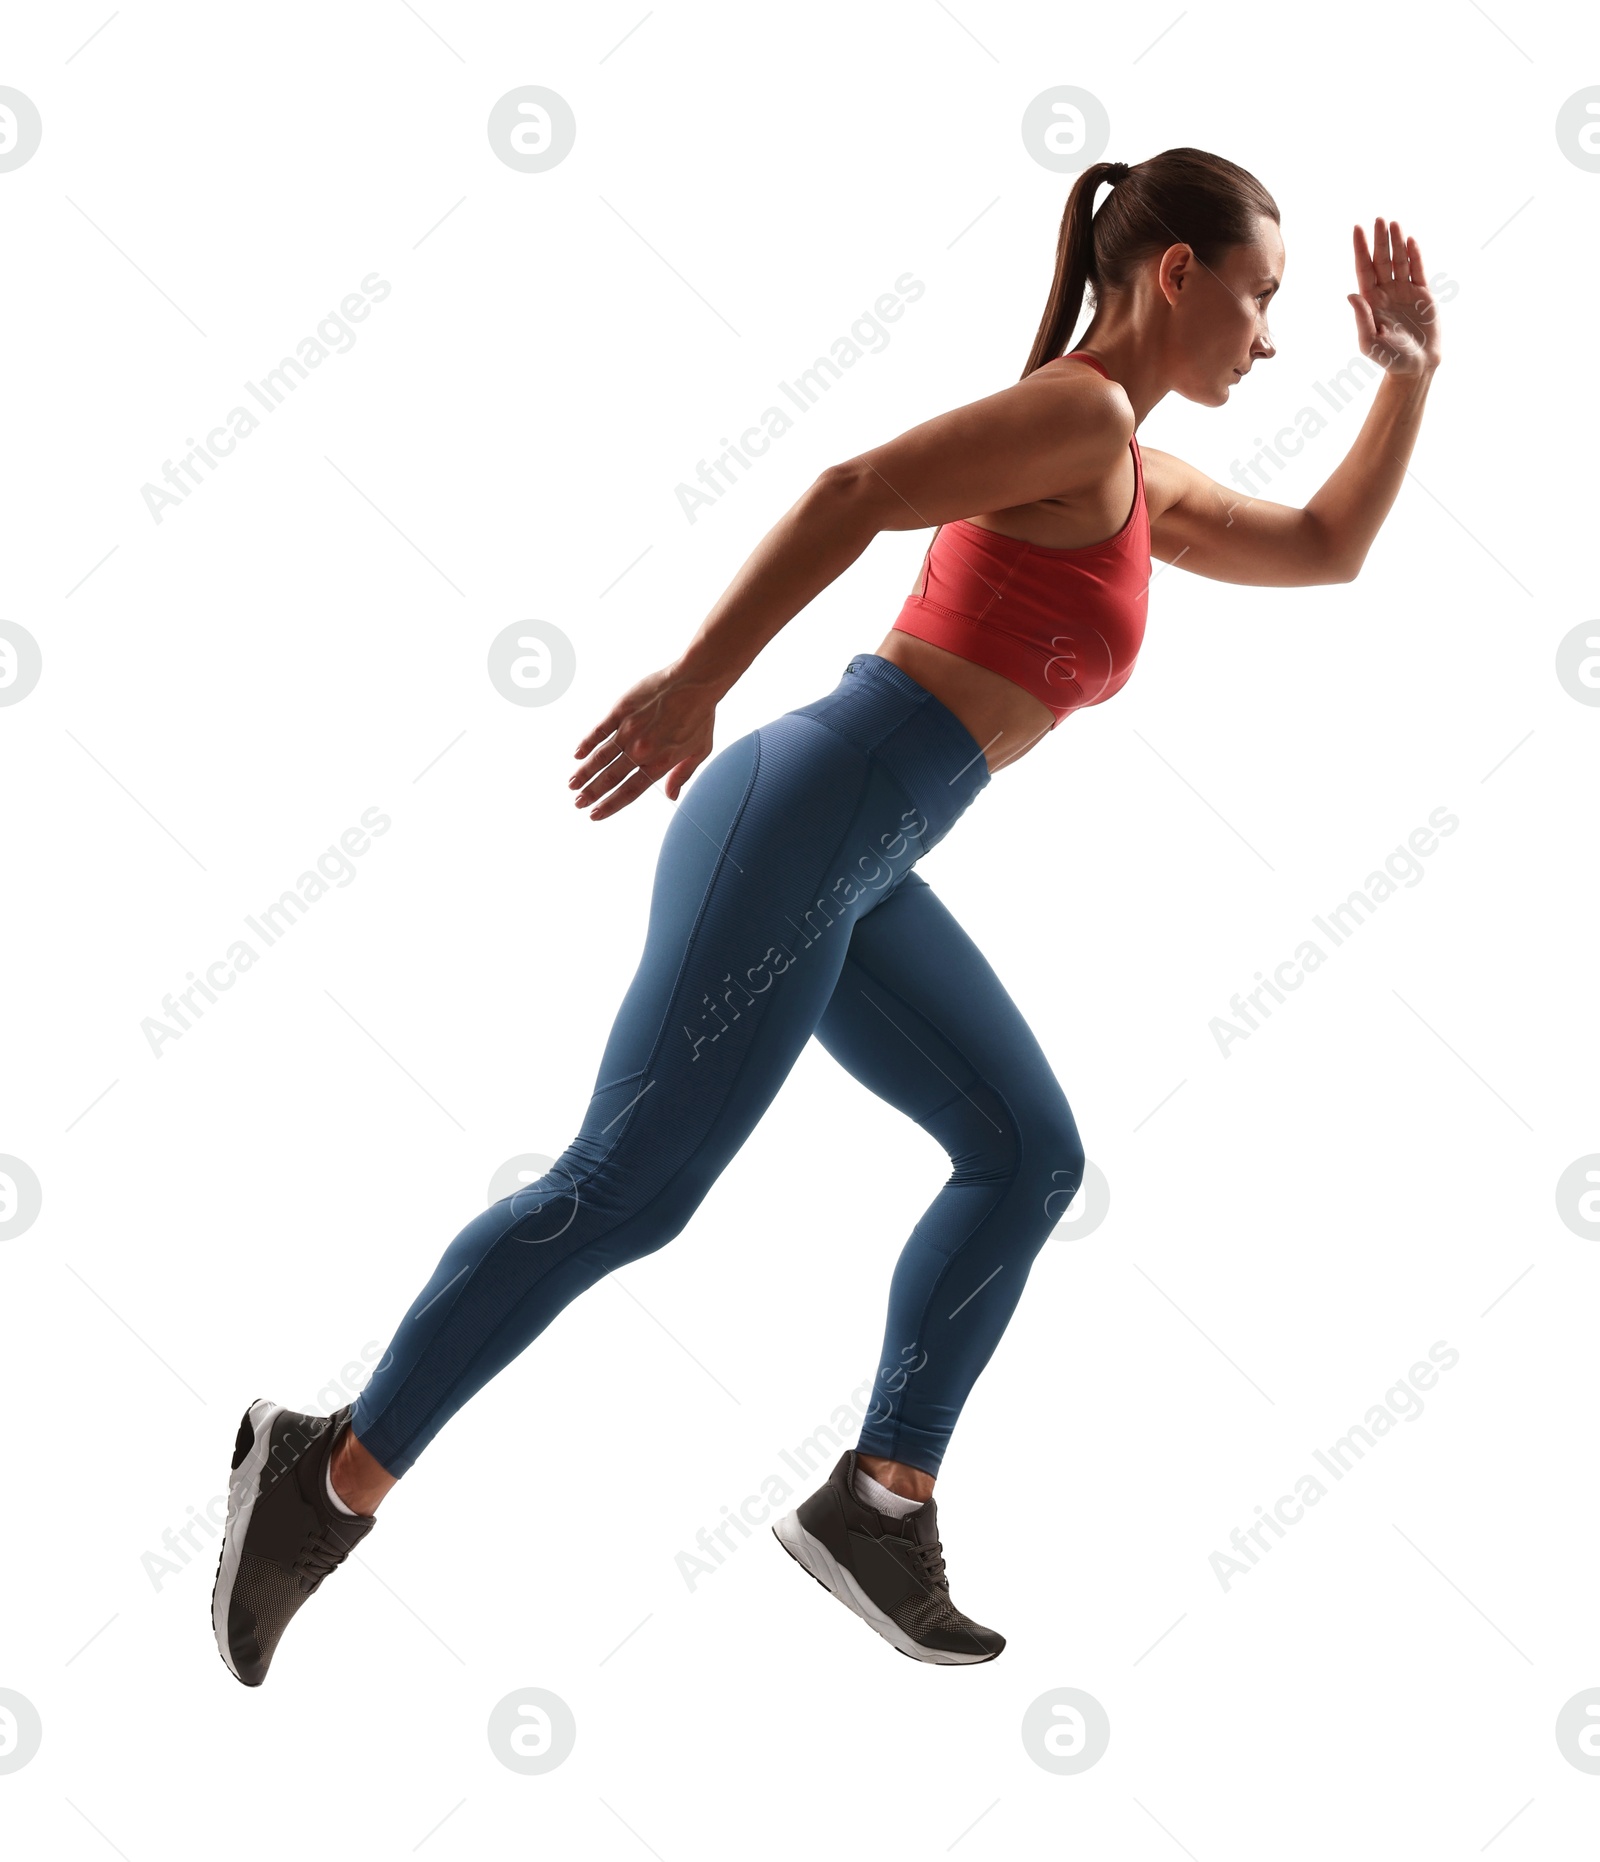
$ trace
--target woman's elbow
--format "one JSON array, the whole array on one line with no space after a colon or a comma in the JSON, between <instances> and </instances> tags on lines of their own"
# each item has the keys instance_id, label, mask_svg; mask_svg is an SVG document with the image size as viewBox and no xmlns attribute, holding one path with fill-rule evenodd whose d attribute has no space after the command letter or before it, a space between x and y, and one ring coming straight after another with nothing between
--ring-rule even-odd
<instances>
[{"instance_id":1,"label":"woman's elbow","mask_svg":"<svg viewBox=\"0 0 1600 1862\"><path fill-rule=\"evenodd\" d=\"M1364 564L1366 550L1353 554L1347 553L1333 557L1324 578L1325 582L1342 584L1355 582Z\"/></svg>"},{"instance_id":2,"label":"woman's elbow","mask_svg":"<svg viewBox=\"0 0 1600 1862\"><path fill-rule=\"evenodd\" d=\"M819 473L804 496L804 501L825 513L830 524L847 526L865 534L868 540L883 529L911 526L904 524L896 525L887 504L885 488L880 475L858 460L849 459L830 466Z\"/></svg>"},{"instance_id":3,"label":"woman's elbow","mask_svg":"<svg viewBox=\"0 0 1600 1862\"><path fill-rule=\"evenodd\" d=\"M1319 584L1340 584L1354 581L1361 570L1367 553L1365 545L1357 547L1321 525L1314 525L1310 555L1316 566L1315 582Z\"/></svg>"}]
</instances>

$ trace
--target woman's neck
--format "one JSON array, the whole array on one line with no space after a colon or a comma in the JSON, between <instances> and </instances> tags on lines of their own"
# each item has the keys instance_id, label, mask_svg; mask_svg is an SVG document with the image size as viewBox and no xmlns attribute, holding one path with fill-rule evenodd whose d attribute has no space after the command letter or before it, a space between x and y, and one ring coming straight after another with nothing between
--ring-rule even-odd
<instances>
[{"instance_id":1,"label":"woman's neck","mask_svg":"<svg viewBox=\"0 0 1600 1862\"><path fill-rule=\"evenodd\" d=\"M1149 332L1139 330L1129 319L1109 319L1097 314L1083 338L1074 346L1076 350L1087 350L1103 363L1110 377L1123 387L1133 408L1136 428L1168 391L1157 342Z\"/></svg>"}]
</instances>

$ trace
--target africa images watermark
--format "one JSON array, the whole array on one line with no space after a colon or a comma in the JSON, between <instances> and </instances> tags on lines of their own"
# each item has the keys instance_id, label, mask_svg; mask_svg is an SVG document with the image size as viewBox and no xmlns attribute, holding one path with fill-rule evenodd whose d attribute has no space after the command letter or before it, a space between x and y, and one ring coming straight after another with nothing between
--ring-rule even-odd
<instances>
[{"instance_id":1,"label":"africa images watermark","mask_svg":"<svg viewBox=\"0 0 1600 1862\"><path fill-rule=\"evenodd\" d=\"M1273 478L1288 469L1288 463L1329 425L1329 417L1308 404L1297 410L1289 423L1275 432L1270 442L1258 435L1253 442L1259 450L1246 461L1231 461L1231 481L1248 495L1258 495ZM1328 382L1313 382L1313 391L1335 416L1351 404L1362 390L1385 371L1375 363L1360 356L1353 356L1343 368L1333 373ZM1448 303L1459 293L1460 286L1441 272L1430 286L1436 304Z\"/></svg>"},{"instance_id":2,"label":"africa images watermark","mask_svg":"<svg viewBox=\"0 0 1600 1862\"><path fill-rule=\"evenodd\" d=\"M352 861L370 850L372 838L382 837L393 823L373 805L362 813L359 826L347 828L336 846L331 844L318 858L315 870L304 871L294 886L257 915L246 914L244 921L266 947L270 947L333 887L343 889L352 883L358 871ZM248 939L241 938L232 943L222 957L206 967L204 978L189 970L188 987L163 997L162 1017L146 1016L140 1027L156 1060L163 1057L163 1044L179 1039L205 1012L196 996L211 1005L260 959L261 954Z\"/></svg>"},{"instance_id":3,"label":"africa images watermark","mask_svg":"<svg viewBox=\"0 0 1600 1862\"><path fill-rule=\"evenodd\" d=\"M1415 1422L1425 1410L1419 1393L1429 1391L1437 1384L1440 1372L1454 1369L1461 1354L1442 1339L1429 1347L1428 1360L1413 1363L1405 1377L1385 1392L1383 1402L1370 1406L1362 1422L1356 1423L1325 1452L1321 1447L1312 1451L1314 1460L1337 1482L1342 1481L1367 1452L1394 1430L1397 1421ZM1270 1509L1257 1505L1258 1518L1242 1531L1235 1527L1228 1542L1239 1557L1213 1550L1208 1563L1226 1594L1235 1577L1248 1574L1260 1561L1260 1554L1273 1550L1273 1542L1264 1536L1269 1531L1281 1540L1287 1536L1285 1528L1301 1522L1308 1508L1316 1505L1330 1490L1315 1471L1308 1471L1296 1480L1293 1494L1282 1494Z\"/></svg>"},{"instance_id":4,"label":"africa images watermark","mask_svg":"<svg viewBox=\"0 0 1600 1862\"><path fill-rule=\"evenodd\" d=\"M1413 830L1404 846L1397 846L1386 858L1383 870L1370 873L1363 885L1325 915L1314 914L1312 921L1334 947L1338 947L1402 886L1412 890L1426 875L1420 860L1438 850L1439 839L1455 833L1459 819L1442 806L1432 810L1427 825ZM1229 1004L1234 1021L1218 1015L1208 1024L1223 1058L1230 1058L1230 1047L1260 1028L1251 1003L1264 1021L1272 1014L1262 996L1267 995L1280 1004L1327 960L1328 954L1316 940L1307 938L1297 946L1292 956L1277 964L1270 979L1260 969L1255 972L1257 987L1243 995L1236 993Z\"/></svg>"},{"instance_id":5,"label":"africa images watermark","mask_svg":"<svg viewBox=\"0 0 1600 1862\"><path fill-rule=\"evenodd\" d=\"M258 382L246 381L245 390L268 415L275 413L297 386L301 382L332 353L347 353L358 339L348 325L364 321L373 307L388 297L393 287L375 271L362 278L359 288L343 297L337 312L331 310L320 320L313 332L298 343L295 356L286 356ZM167 508L177 508L206 478L199 468L202 464L213 473L222 459L233 453L241 439L250 437L262 423L261 418L242 405L235 405L201 442L191 436L184 442L190 450L177 461L164 460L162 476L168 489L146 482L140 492L155 523L159 525Z\"/></svg>"},{"instance_id":6,"label":"africa images watermark","mask_svg":"<svg viewBox=\"0 0 1600 1862\"><path fill-rule=\"evenodd\" d=\"M229 1496L239 1476L233 1475L226 1490L213 1494L201 1509L189 1504L185 1521L175 1528L168 1526L160 1536L161 1551L145 1550L140 1555L141 1566L154 1589L159 1592L166 1580L180 1573L195 1557L206 1553L205 1541L195 1535L203 1532L209 1540L218 1538L225 1523ZM356 1398L372 1375L372 1364L382 1351L378 1340L369 1340L360 1349L360 1361L353 1360L343 1365L340 1372L318 1391L313 1401L331 1414Z\"/></svg>"},{"instance_id":7,"label":"africa images watermark","mask_svg":"<svg viewBox=\"0 0 1600 1862\"><path fill-rule=\"evenodd\" d=\"M764 1524L793 1497L793 1490L781 1471L772 1471L759 1484L760 1491L747 1494L736 1510L724 1504L721 1518L710 1530L702 1526L694 1540L697 1552L678 1551L674 1563L691 1593L700 1579L710 1574L740 1547L728 1534L735 1531L748 1541L754 1527ZM791 1450L781 1449L778 1455L786 1467L806 1481L813 1481L830 1456L835 1457L858 1434L877 1398L863 1406L863 1396L875 1391L876 1376L850 1392L850 1400L835 1407L829 1422L821 1425Z\"/></svg>"},{"instance_id":8,"label":"africa images watermark","mask_svg":"<svg viewBox=\"0 0 1600 1862\"><path fill-rule=\"evenodd\" d=\"M785 919L804 952L836 921L829 911L852 905L868 891L882 892L898 877L892 864L885 864L876 851L870 849L856 858L857 874L844 873L803 912L804 928L786 913ZM741 1007L734 1002L734 990L744 993L746 1007L798 962L797 952L783 941L768 946L761 960L744 971L751 986L734 979L729 969L719 981L730 986L722 991L722 1003L736 1021ZM879 844L888 862L900 859L929 826L927 819L916 806L902 812L898 831L879 833ZM716 1042L729 1029L709 991L701 996L708 1008L699 1017L704 1024L710 1015L717 1023L716 1033L698 1033L684 1024L683 1031L691 1046L691 1060L698 1060L701 1046Z\"/></svg>"},{"instance_id":9,"label":"africa images watermark","mask_svg":"<svg viewBox=\"0 0 1600 1862\"><path fill-rule=\"evenodd\" d=\"M801 414L807 413L847 370L867 355L881 353L892 340L882 324L897 322L907 306L924 296L927 286L907 271L896 278L892 289L878 296L870 312L864 310L830 346L830 355L818 357L792 381L779 381L779 390ZM695 524L701 511L714 505L740 479L735 464L747 473L759 457L798 423L778 405L769 405L739 437L737 444L726 435L718 442L725 450L712 461L697 461L698 486L680 482L674 490L687 522Z\"/></svg>"}]
</instances>

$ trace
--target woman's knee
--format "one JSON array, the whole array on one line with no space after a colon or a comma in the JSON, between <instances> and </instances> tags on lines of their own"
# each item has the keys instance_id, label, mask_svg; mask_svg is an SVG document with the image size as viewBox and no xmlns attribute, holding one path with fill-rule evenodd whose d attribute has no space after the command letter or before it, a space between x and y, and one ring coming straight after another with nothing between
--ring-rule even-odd
<instances>
[{"instance_id":1,"label":"woman's knee","mask_svg":"<svg viewBox=\"0 0 1600 1862\"><path fill-rule=\"evenodd\" d=\"M1008 1096L1008 1107L1015 1130L1013 1176L1030 1199L1039 1205L1045 1233L1059 1220L1082 1181L1086 1161L1077 1126L1065 1094L1053 1077L1029 1081L1025 1089L1014 1088Z\"/></svg>"},{"instance_id":2,"label":"woman's knee","mask_svg":"<svg viewBox=\"0 0 1600 1862\"><path fill-rule=\"evenodd\" d=\"M1082 1184L1086 1166L1086 1155L1076 1124L1069 1109L1064 1116L1052 1120L1041 1135L1037 1150L1045 1182L1042 1210L1049 1226L1053 1228L1063 1217Z\"/></svg>"},{"instance_id":3,"label":"woman's knee","mask_svg":"<svg viewBox=\"0 0 1600 1862\"><path fill-rule=\"evenodd\" d=\"M1082 1182L1087 1159L1076 1122L1063 1092L1053 1081L1029 1094L1018 1110L1021 1133L1019 1176L1024 1177L1028 1194L1038 1202L1042 1228L1041 1240L1062 1218Z\"/></svg>"},{"instance_id":4,"label":"woman's knee","mask_svg":"<svg viewBox=\"0 0 1600 1862\"><path fill-rule=\"evenodd\" d=\"M554 1173L502 1203L503 1219L495 1244L527 1246L541 1271L581 1250L608 1273L660 1250L686 1229L711 1185L692 1170L677 1170L662 1184L655 1173L623 1168L614 1156L598 1166L559 1177Z\"/></svg>"},{"instance_id":5,"label":"woman's knee","mask_svg":"<svg viewBox=\"0 0 1600 1862\"><path fill-rule=\"evenodd\" d=\"M1053 1081L1000 1090L982 1082L963 1095L959 1130L948 1133L946 1140L961 1181L1015 1182L1024 1179L1050 1197L1051 1220L1057 1220L1082 1181L1086 1159L1078 1128L1063 1090Z\"/></svg>"}]
</instances>

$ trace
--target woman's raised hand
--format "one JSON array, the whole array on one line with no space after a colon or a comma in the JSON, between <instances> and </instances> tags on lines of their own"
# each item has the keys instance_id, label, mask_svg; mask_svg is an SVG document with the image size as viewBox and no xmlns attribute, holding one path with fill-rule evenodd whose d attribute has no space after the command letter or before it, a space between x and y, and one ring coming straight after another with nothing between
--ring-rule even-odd
<instances>
[{"instance_id":1,"label":"woman's raised hand","mask_svg":"<svg viewBox=\"0 0 1600 1862\"><path fill-rule=\"evenodd\" d=\"M1403 237L1398 221L1375 219L1370 250L1362 225L1354 226L1354 251L1359 293L1348 295L1356 317L1361 352L1393 375L1416 376L1439 365L1440 350L1436 303L1427 285L1421 253L1414 238Z\"/></svg>"},{"instance_id":2,"label":"woman's raised hand","mask_svg":"<svg viewBox=\"0 0 1600 1862\"><path fill-rule=\"evenodd\" d=\"M712 747L714 715L721 691L669 668L649 674L628 690L578 745L573 754L584 759L568 784L579 791L574 801L580 809L598 801L588 818L600 821L628 805L662 776L666 777L665 794L673 801Z\"/></svg>"}]
</instances>

